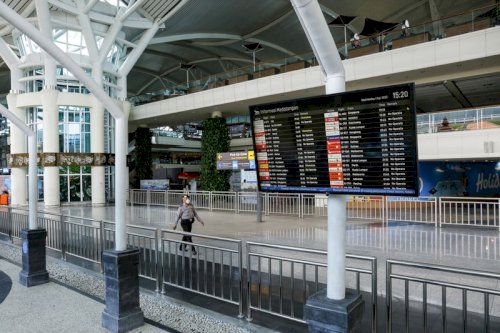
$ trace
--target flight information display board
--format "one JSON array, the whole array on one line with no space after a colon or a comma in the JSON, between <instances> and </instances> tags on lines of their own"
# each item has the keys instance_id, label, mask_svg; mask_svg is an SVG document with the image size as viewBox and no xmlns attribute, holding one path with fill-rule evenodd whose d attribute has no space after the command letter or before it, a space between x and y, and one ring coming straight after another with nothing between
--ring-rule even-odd
<instances>
[{"instance_id":1,"label":"flight information display board","mask_svg":"<svg viewBox=\"0 0 500 333\"><path fill-rule=\"evenodd\" d=\"M380 88L251 106L250 111L253 128L254 149L256 154L258 183L260 191L277 192L315 192L319 193L397 195L418 196L416 120L414 94L414 83Z\"/></svg>"}]
</instances>

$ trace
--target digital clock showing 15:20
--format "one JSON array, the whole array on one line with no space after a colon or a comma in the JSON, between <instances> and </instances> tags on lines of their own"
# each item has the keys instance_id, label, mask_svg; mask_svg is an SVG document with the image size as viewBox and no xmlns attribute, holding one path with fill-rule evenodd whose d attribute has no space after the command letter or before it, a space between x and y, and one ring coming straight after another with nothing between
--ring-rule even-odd
<instances>
[{"instance_id":1,"label":"digital clock showing 15:20","mask_svg":"<svg viewBox=\"0 0 500 333\"><path fill-rule=\"evenodd\" d=\"M408 98L409 96L409 92L407 91L395 91L397 92L393 92L393 98L396 99Z\"/></svg>"}]
</instances>

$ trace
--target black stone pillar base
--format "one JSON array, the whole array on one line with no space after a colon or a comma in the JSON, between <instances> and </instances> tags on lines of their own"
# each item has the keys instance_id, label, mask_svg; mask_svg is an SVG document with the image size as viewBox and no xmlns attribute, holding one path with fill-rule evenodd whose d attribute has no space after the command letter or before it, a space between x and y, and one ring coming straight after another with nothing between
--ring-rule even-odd
<instances>
[{"instance_id":1,"label":"black stone pillar base","mask_svg":"<svg viewBox=\"0 0 500 333\"><path fill-rule=\"evenodd\" d=\"M103 252L103 258L106 289L106 307L102 315L102 326L107 329L113 332L127 332L143 325L144 323L144 317L139 302L139 250L133 250L119 251L109 250Z\"/></svg>"},{"instance_id":2,"label":"black stone pillar base","mask_svg":"<svg viewBox=\"0 0 500 333\"><path fill-rule=\"evenodd\" d=\"M305 307L305 319L308 325L308 332L313 333L335 333L360 332L362 319L364 310L364 301L360 294L352 292L346 291L345 299L341 300L333 300L326 297L326 289L318 292L308 298Z\"/></svg>"},{"instance_id":3,"label":"black stone pillar base","mask_svg":"<svg viewBox=\"0 0 500 333\"><path fill-rule=\"evenodd\" d=\"M47 233L45 229L38 229L32 230L26 229L22 229L21 233L22 247L22 271L20 272L19 279L20 284L27 287L31 287L49 282L49 275L46 269L46 239Z\"/></svg>"}]
</instances>

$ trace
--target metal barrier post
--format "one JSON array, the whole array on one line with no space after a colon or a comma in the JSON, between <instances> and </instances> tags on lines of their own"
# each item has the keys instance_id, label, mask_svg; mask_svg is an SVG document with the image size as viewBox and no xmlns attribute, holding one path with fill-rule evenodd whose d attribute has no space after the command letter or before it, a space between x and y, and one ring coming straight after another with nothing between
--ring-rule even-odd
<instances>
[{"instance_id":1,"label":"metal barrier post","mask_svg":"<svg viewBox=\"0 0 500 333\"><path fill-rule=\"evenodd\" d=\"M372 270L372 285L371 289L372 293L372 333L376 333L377 331L377 309L378 297L377 276L377 260L375 257L372 262L371 268Z\"/></svg>"},{"instance_id":2,"label":"metal barrier post","mask_svg":"<svg viewBox=\"0 0 500 333\"><path fill-rule=\"evenodd\" d=\"M61 256L63 260L66 260L66 236L64 220L64 216L62 214L60 217L60 228L61 246Z\"/></svg>"},{"instance_id":3,"label":"metal barrier post","mask_svg":"<svg viewBox=\"0 0 500 333\"><path fill-rule=\"evenodd\" d=\"M438 227L441 228L442 218L442 202L440 196L438 199L437 197L438 203L438 214L437 218L438 222Z\"/></svg>"},{"instance_id":4,"label":"metal barrier post","mask_svg":"<svg viewBox=\"0 0 500 333\"><path fill-rule=\"evenodd\" d=\"M239 199L239 192L233 192L235 193L234 200L235 200L234 205L235 213L239 213L238 205Z\"/></svg>"},{"instance_id":5,"label":"metal barrier post","mask_svg":"<svg viewBox=\"0 0 500 333\"><path fill-rule=\"evenodd\" d=\"M299 193L298 196L298 210L299 218L303 218L304 216L304 212L303 214L304 209L303 204L304 206L304 201L303 194Z\"/></svg>"},{"instance_id":6,"label":"metal barrier post","mask_svg":"<svg viewBox=\"0 0 500 333\"><path fill-rule=\"evenodd\" d=\"M150 207L151 203L151 192L152 191L148 190L146 192L146 203L147 207Z\"/></svg>"},{"instance_id":7,"label":"metal barrier post","mask_svg":"<svg viewBox=\"0 0 500 333\"><path fill-rule=\"evenodd\" d=\"M12 230L13 228L12 222L13 224L12 214L12 210L11 206L8 206L8 235L11 242L12 243L13 243L13 239L12 234L13 234Z\"/></svg>"},{"instance_id":8,"label":"metal barrier post","mask_svg":"<svg viewBox=\"0 0 500 333\"><path fill-rule=\"evenodd\" d=\"M500 199L498 199L497 210L498 229L500 233Z\"/></svg>"},{"instance_id":9,"label":"metal barrier post","mask_svg":"<svg viewBox=\"0 0 500 333\"><path fill-rule=\"evenodd\" d=\"M209 211L213 211L213 194L211 190L209 193Z\"/></svg>"},{"instance_id":10,"label":"metal barrier post","mask_svg":"<svg viewBox=\"0 0 500 333\"><path fill-rule=\"evenodd\" d=\"M250 250L250 246L247 241L246 245L247 257L247 309L247 316L246 320L250 322L251 320L252 322L251 307L251 273Z\"/></svg>"},{"instance_id":11,"label":"metal barrier post","mask_svg":"<svg viewBox=\"0 0 500 333\"><path fill-rule=\"evenodd\" d=\"M391 297L392 299L391 283L390 279L392 267L390 262L388 260L386 263L386 312L387 310L386 317L386 333L392 333L392 306Z\"/></svg>"},{"instance_id":12,"label":"metal barrier post","mask_svg":"<svg viewBox=\"0 0 500 333\"><path fill-rule=\"evenodd\" d=\"M105 231L104 224L103 220L100 220L99 231L100 235L99 233L101 247L100 256L100 268L102 274L104 271L104 261L102 260L102 256L105 249Z\"/></svg>"},{"instance_id":13,"label":"metal barrier post","mask_svg":"<svg viewBox=\"0 0 500 333\"><path fill-rule=\"evenodd\" d=\"M271 215L269 213L269 193L266 192L265 194L264 201L264 207L265 215L267 216Z\"/></svg>"},{"instance_id":14,"label":"metal barrier post","mask_svg":"<svg viewBox=\"0 0 500 333\"><path fill-rule=\"evenodd\" d=\"M131 189L133 190L130 190L130 196L129 200L132 207L134 204L135 194L135 190Z\"/></svg>"},{"instance_id":15,"label":"metal barrier post","mask_svg":"<svg viewBox=\"0 0 500 333\"><path fill-rule=\"evenodd\" d=\"M165 205L165 208L168 208L168 190L165 190L165 197L164 201Z\"/></svg>"},{"instance_id":16,"label":"metal barrier post","mask_svg":"<svg viewBox=\"0 0 500 333\"><path fill-rule=\"evenodd\" d=\"M239 311L238 318L242 318L244 317L243 310L243 263L242 261L243 257L242 242L241 239L238 244L238 252L239 268L238 266L239 274Z\"/></svg>"},{"instance_id":17,"label":"metal barrier post","mask_svg":"<svg viewBox=\"0 0 500 333\"><path fill-rule=\"evenodd\" d=\"M161 244L161 231L160 229L156 229L155 233L156 259L156 271L157 275L156 282L156 288L155 292L159 293L160 291L161 293L161 282L163 278L163 266L161 262L161 258L162 250L160 252Z\"/></svg>"},{"instance_id":18,"label":"metal barrier post","mask_svg":"<svg viewBox=\"0 0 500 333\"><path fill-rule=\"evenodd\" d=\"M434 222L436 229L439 225L438 216L438 198L433 198L434 204Z\"/></svg>"},{"instance_id":19,"label":"metal barrier post","mask_svg":"<svg viewBox=\"0 0 500 333\"><path fill-rule=\"evenodd\" d=\"M389 215L388 201L386 196L382 196L381 214L382 216L382 223L386 228L388 225L388 213Z\"/></svg>"}]
</instances>

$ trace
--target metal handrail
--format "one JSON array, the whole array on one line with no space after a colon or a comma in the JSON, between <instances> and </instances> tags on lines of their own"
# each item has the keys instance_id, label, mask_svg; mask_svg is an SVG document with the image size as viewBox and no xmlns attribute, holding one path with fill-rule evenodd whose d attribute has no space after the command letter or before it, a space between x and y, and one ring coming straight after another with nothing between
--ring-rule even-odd
<instances>
[{"instance_id":1,"label":"metal handrail","mask_svg":"<svg viewBox=\"0 0 500 333\"><path fill-rule=\"evenodd\" d=\"M317 289L319 285L319 273L318 268L324 268L328 266L325 263L313 261L255 252L250 248L255 247L277 250L290 251L302 254L312 254L324 256L327 255L327 251L304 248L300 248L289 246L249 241L246 242L247 256L248 295L247 296L247 320L252 320L251 310L254 310L298 322L305 323L305 319L297 318L294 313L293 308L294 299L293 294L293 282L295 278L294 263L302 267L302 283L306 284L308 279L306 275L307 267L314 267L314 282ZM263 273L261 263L262 258L266 259L268 267L264 274L269 274L269 283L271 283L271 277L273 269L272 265L272 261L278 261L279 265L278 268L273 267L279 271L278 275L280 282L280 300L279 302L280 308L279 312L273 311L272 306L268 303L268 309L261 307L261 278ZM346 267L346 271L348 271L356 273L356 289L361 291L360 280L360 274L364 274L371 275L372 311L371 310L372 328L372 332L376 332L377 326L377 259L369 256L347 254L345 258L367 261L371 264L371 270L362 268ZM283 262L290 262L290 272L291 286L292 290L290 315L283 314L283 295L281 290L283 275ZM251 275L251 257L259 258L257 262L258 280L258 286L257 297L258 303L257 307L252 305L252 290L251 286L252 282ZM303 297L306 298L306 288L303 289ZM271 290L266 293L271 297Z\"/></svg>"},{"instance_id":2,"label":"metal handrail","mask_svg":"<svg viewBox=\"0 0 500 333\"><path fill-rule=\"evenodd\" d=\"M392 310L392 301L393 295L392 280L396 279L404 281L404 310L405 314L404 318L405 329L407 333L410 327L409 318L410 309L409 304L410 299L409 282L421 283L423 287L422 292L423 332L427 332L427 316L428 302L427 293L428 285L432 285L441 287L441 322L442 330L446 332L448 323L446 314L447 306L447 288L462 290L462 307L461 311L463 330L467 332L468 312L468 301L467 292L473 292L482 294L484 302L483 315L484 315L483 328L485 332L489 332L490 326L490 304L489 306L490 295L496 296L500 296L500 291L498 290L472 286L461 283L455 283L426 278L422 278L403 274L397 274L393 273L393 266L421 269L425 272L429 270L439 272L456 274L456 276L470 276L500 280L500 273L494 273L475 270L464 269L446 266L396 260L386 260L386 332L391 333L393 317Z\"/></svg>"}]
</instances>

